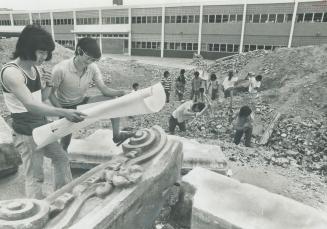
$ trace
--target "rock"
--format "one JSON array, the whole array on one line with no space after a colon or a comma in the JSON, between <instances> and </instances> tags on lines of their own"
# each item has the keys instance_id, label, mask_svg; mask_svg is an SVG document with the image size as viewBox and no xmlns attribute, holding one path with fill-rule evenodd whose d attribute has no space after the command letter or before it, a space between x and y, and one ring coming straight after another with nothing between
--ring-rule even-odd
<instances>
[{"instance_id":1,"label":"rock","mask_svg":"<svg viewBox=\"0 0 327 229\"><path fill-rule=\"evenodd\" d=\"M191 229L241 228L261 228L259 229L282 228L295 229L300 228L321 229L327 227L327 216L321 212L313 208L279 195L271 193L263 189L248 184L244 184L232 179L202 168L195 168L190 173L183 177L183 181L182 185L187 187L189 186L194 187L193 195L193 199L191 213Z\"/></svg>"},{"instance_id":2,"label":"rock","mask_svg":"<svg viewBox=\"0 0 327 229\"><path fill-rule=\"evenodd\" d=\"M116 144L112 140L112 131L109 129L99 129L89 136L83 139L72 139L72 140L68 148L70 162L72 168L78 168L89 169L101 163L105 162L109 160L113 157L122 154L122 150L121 146L117 148ZM93 144L96 142L98 144Z\"/></svg>"},{"instance_id":3,"label":"rock","mask_svg":"<svg viewBox=\"0 0 327 229\"><path fill-rule=\"evenodd\" d=\"M182 173L184 174L194 168L198 166L226 175L228 170L228 166L227 161L224 154L219 146L215 145L201 144L195 140L190 140L185 138L174 136L170 136L171 138L179 140L183 143L183 160Z\"/></svg>"},{"instance_id":4,"label":"rock","mask_svg":"<svg viewBox=\"0 0 327 229\"><path fill-rule=\"evenodd\" d=\"M143 131L141 135L135 138L134 141L125 142L123 148L128 149L132 147L140 149L140 153L135 159L129 159L123 156L126 152L121 155L115 156L110 160L102 164L95 167L73 181L47 197L47 201L52 202L60 193L69 192L77 186L81 184L88 184L87 189L66 208L54 218L49 220L47 224L41 229L56 228L105 228L120 229L143 228L151 228L155 220L168 197L169 193L167 190L180 179L180 173L182 162L182 144L174 139L168 139L162 128L155 126L150 129ZM113 188L104 179L104 170L112 170L116 173L113 177ZM132 174L142 175L141 179L137 178L138 183L132 183L124 177L119 175L119 172L124 175L130 176ZM128 188L124 184L117 189L116 185L121 185L123 182L129 182ZM125 173L125 171L134 171L134 173ZM148 137L153 135L153 139ZM143 170L143 174L139 171ZM96 197L97 194L100 198Z\"/></svg>"},{"instance_id":5,"label":"rock","mask_svg":"<svg viewBox=\"0 0 327 229\"><path fill-rule=\"evenodd\" d=\"M22 163L20 155L13 143L12 132L11 128L8 125L2 117L0 115L0 177L3 177L16 172L18 170L18 166Z\"/></svg>"}]
</instances>

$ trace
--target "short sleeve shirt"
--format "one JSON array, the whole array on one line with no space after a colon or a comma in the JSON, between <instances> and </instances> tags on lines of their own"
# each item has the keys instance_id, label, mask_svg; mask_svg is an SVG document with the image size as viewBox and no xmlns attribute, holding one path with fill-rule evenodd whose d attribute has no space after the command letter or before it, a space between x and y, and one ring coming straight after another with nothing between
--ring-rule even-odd
<instances>
[{"instance_id":1,"label":"short sleeve shirt","mask_svg":"<svg viewBox=\"0 0 327 229\"><path fill-rule=\"evenodd\" d=\"M63 106L73 106L78 104L82 102L85 98L87 94L87 90L91 82L103 82L102 75L98 67L95 63L91 63L86 69L82 75L77 70L73 61L73 58L59 62L53 69L52 74L52 78L53 84L56 89L56 96L59 102Z\"/></svg>"},{"instance_id":2,"label":"short sleeve shirt","mask_svg":"<svg viewBox=\"0 0 327 229\"><path fill-rule=\"evenodd\" d=\"M223 87L225 91L226 89L234 87L236 82L237 82L238 78L239 77L232 77L232 79L230 80L228 80L228 77L226 77L223 82Z\"/></svg>"},{"instance_id":3,"label":"short sleeve shirt","mask_svg":"<svg viewBox=\"0 0 327 229\"><path fill-rule=\"evenodd\" d=\"M249 91L250 93L254 93L257 91L254 89L259 88L260 88L261 84L261 83L260 81L256 81L255 78L256 77L250 77L249 80Z\"/></svg>"},{"instance_id":4,"label":"short sleeve shirt","mask_svg":"<svg viewBox=\"0 0 327 229\"><path fill-rule=\"evenodd\" d=\"M183 122L187 120L187 118L184 114L184 112L188 110L190 111L192 107L193 103L193 101L191 100L189 101L188 101L180 105L172 114L173 117L176 118L179 123Z\"/></svg>"}]
</instances>

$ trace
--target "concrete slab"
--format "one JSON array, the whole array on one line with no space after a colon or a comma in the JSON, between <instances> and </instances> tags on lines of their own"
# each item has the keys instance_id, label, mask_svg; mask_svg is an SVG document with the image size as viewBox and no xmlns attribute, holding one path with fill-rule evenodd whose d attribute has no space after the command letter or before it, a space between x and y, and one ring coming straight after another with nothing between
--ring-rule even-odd
<instances>
[{"instance_id":1,"label":"concrete slab","mask_svg":"<svg viewBox=\"0 0 327 229\"><path fill-rule=\"evenodd\" d=\"M112 130L108 129L100 129L84 139L72 139L71 143L69 146L68 150L72 168L82 168L89 169L101 163L105 162L109 160L114 156L122 154L122 148L120 145L118 148L112 140Z\"/></svg>"},{"instance_id":2,"label":"concrete slab","mask_svg":"<svg viewBox=\"0 0 327 229\"><path fill-rule=\"evenodd\" d=\"M188 139L178 136L170 135L169 138L175 139L183 143L183 158L182 173L184 174L196 167L201 167L226 175L228 169L227 160L221 149L221 147L217 145L201 144L194 139Z\"/></svg>"},{"instance_id":3,"label":"concrete slab","mask_svg":"<svg viewBox=\"0 0 327 229\"><path fill-rule=\"evenodd\" d=\"M233 228L256 229L275 229L279 228L288 229L323 229L327 228L327 214L295 201L279 195L270 193L264 189L247 184L240 183L240 182L199 167L192 170L190 173L183 177L183 184L186 186L192 186L195 190L193 201L191 225L191 229L228 229Z\"/></svg>"},{"instance_id":4,"label":"concrete slab","mask_svg":"<svg viewBox=\"0 0 327 229\"><path fill-rule=\"evenodd\" d=\"M18 168L19 164L21 164L21 159L19 154L13 144L12 132L14 132L12 130L2 117L0 115L0 177L3 177L16 172Z\"/></svg>"}]
</instances>

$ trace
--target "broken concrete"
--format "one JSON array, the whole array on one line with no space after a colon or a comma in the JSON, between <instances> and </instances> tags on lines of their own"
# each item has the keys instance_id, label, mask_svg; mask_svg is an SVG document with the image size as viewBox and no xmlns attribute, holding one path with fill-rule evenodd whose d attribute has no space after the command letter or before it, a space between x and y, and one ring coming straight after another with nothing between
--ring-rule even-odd
<instances>
[{"instance_id":1,"label":"broken concrete","mask_svg":"<svg viewBox=\"0 0 327 229\"><path fill-rule=\"evenodd\" d=\"M16 172L18 168L18 167L21 163L21 159L19 154L15 148L13 144L12 131L11 129L2 117L0 115L0 177L4 177L5 176Z\"/></svg>"},{"instance_id":2,"label":"broken concrete","mask_svg":"<svg viewBox=\"0 0 327 229\"><path fill-rule=\"evenodd\" d=\"M99 129L89 136L83 139L72 139L71 143L68 149L71 166L72 168L76 168L91 169L97 165L110 160L114 157L118 155L122 154L122 146L117 147L115 143L112 140L113 135L112 130L108 129Z\"/></svg>"},{"instance_id":3,"label":"broken concrete","mask_svg":"<svg viewBox=\"0 0 327 229\"><path fill-rule=\"evenodd\" d=\"M170 138L177 139L183 143L183 157L182 174L185 174L191 170L196 167L200 167L208 169L219 173L225 175L227 174L228 168L227 161L219 145L200 144L200 143L193 139L187 139L182 137L176 136L170 136Z\"/></svg>"},{"instance_id":4,"label":"broken concrete","mask_svg":"<svg viewBox=\"0 0 327 229\"><path fill-rule=\"evenodd\" d=\"M315 209L295 201L279 195L271 193L263 189L248 184L244 184L232 179L199 167L192 170L190 173L183 177L183 182L184 190L189 189L193 197L193 201L191 221L191 229L215 229L219 228L224 229L236 228L261 229L274 229L278 228L289 229L322 229L327 228L327 215Z\"/></svg>"}]
</instances>

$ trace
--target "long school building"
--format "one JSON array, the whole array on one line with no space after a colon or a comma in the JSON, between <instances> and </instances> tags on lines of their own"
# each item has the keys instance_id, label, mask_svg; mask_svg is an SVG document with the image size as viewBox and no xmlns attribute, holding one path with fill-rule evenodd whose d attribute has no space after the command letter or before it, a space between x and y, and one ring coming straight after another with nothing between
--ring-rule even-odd
<instances>
[{"instance_id":1,"label":"long school building","mask_svg":"<svg viewBox=\"0 0 327 229\"><path fill-rule=\"evenodd\" d=\"M327 0L314 1L306 0L277 0L264 3L259 0L252 0L250 4L243 0L232 0L224 2L220 1L197 4L177 4L145 6L124 6L46 11L0 11L0 37L17 36L26 24L37 23L45 27L52 35L55 41L67 47L73 48L79 38L88 36L97 39L103 53L152 56L163 57L191 57L195 52L209 59L215 59L237 53L261 49L272 50L278 47L294 47L327 43Z\"/></svg>"}]
</instances>

